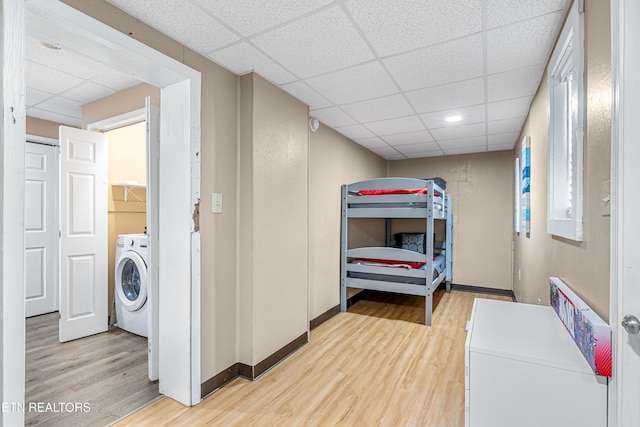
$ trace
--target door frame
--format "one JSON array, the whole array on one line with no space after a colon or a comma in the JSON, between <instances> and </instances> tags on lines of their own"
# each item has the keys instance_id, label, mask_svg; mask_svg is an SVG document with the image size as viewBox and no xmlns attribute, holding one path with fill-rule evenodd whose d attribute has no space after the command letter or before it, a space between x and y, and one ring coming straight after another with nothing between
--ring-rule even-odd
<instances>
[{"instance_id":1,"label":"door frame","mask_svg":"<svg viewBox=\"0 0 640 427\"><path fill-rule=\"evenodd\" d=\"M117 65L121 70L161 88L162 111L161 136L161 169L171 172L171 179L162 180L166 185L160 189L160 199L165 201L167 209L159 226L172 224L162 235L164 251L159 253L161 265L171 265L159 286L165 303L160 305L160 316L171 315L171 327L163 332L162 341L172 344L160 347L160 391L189 407L200 402L200 234L192 218L200 197L200 127L201 77L199 72L112 28L57 0L0 0L3 37L1 46L3 83L0 90L5 113L0 129L3 153L0 168L0 196L3 200L0 230L2 246L13 250L3 252L0 260L2 319L1 333L2 347L0 379L2 383L1 401L24 405L25 358L23 229L24 191L20 184L24 179L24 147L26 134L25 77L24 43L25 39L25 6L34 7L56 17L48 24L61 30L53 41L106 64ZM1 425L17 425L24 423L24 413L19 410L0 413ZM173 250L182 253L181 257L174 257ZM175 194L187 194L176 199ZM50 33L46 39L53 40Z\"/></svg>"}]
</instances>

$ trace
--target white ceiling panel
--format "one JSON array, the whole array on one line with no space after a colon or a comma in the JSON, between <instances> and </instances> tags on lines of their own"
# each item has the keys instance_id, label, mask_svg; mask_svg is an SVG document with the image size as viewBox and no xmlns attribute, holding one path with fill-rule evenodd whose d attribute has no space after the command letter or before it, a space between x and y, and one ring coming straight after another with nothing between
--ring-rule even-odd
<instances>
[{"instance_id":1,"label":"white ceiling panel","mask_svg":"<svg viewBox=\"0 0 640 427\"><path fill-rule=\"evenodd\" d=\"M351 104L343 105L342 109L351 116L362 123L370 122L398 117L407 116L413 114L413 110L402 95L394 95Z\"/></svg>"},{"instance_id":2,"label":"white ceiling panel","mask_svg":"<svg viewBox=\"0 0 640 427\"><path fill-rule=\"evenodd\" d=\"M384 148L391 147L387 143L380 138L378 137L368 137L370 138L357 139L356 142L366 148L372 149L375 148Z\"/></svg>"},{"instance_id":3,"label":"white ceiling panel","mask_svg":"<svg viewBox=\"0 0 640 427\"><path fill-rule=\"evenodd\" d=\"M515 98L530 96L534 95L538 89L541 78L542 78L543 66L532 66L488 76L488 98L489 102L500 101Z\"/></svg>"},{"instance_id":4,"label":"white ceiling panel","mask_svg":"<svg viewBox=\"0 0 640 427\"><path fill-rule=\"evenodd\" d=\"M243 75L253 71L265 78L279 85L294 81L298 79L262 52L247 42L244 41L213 52L207 55L212 59L234 73L239 75Z\"/></svg>"},{"instance_id":5,"label":"white ceiling panel","mask_svg":"<svg viewBox=\"0 0 640 427\"><path fill-rule=\"evenodd\" d=\"M455 126L430 130L436 141L454 139L459 139L473 137L484 137L486 133L484 121L483 123L478 123L466 125Z\"/></svg>"},{"instance_id":6,"label":"white ceiling panel","mask_svg":"<svg viewBox=\"0 0 640 427\"><path fill-rule=\"evenodd\" d=\"M492 28L513 23L519 21L554 12L564 10L570 2L570 0L553 0L533 1L511 0L486 0L487 16L487 24L488 28Z\"/></svg>"},{"instance_id":7,"label":"white ceiling panel","mask_svg":"<svg viewBox=\"0 0 640 427\"><path fill-rule=\"evenodd\" d=\"M564 16L561 12L557 12L514 24L509 26L487 31L487 59L488 73L492 74L538 64L546 64L551 47L555 40L557 30ZM537 43L533 44L522 34L536 34L540 39Z\"/></svg>"},{"instance_id":8,"label":"white ceiling panel","mask_svg":"<svg viewBox=\"0 0 640 427\"><path fill-rule=\"evenodd\" d=\"M482 36L478 34L472 36L392 57L383 60L389 71L402 89L407 91L426 87L430 87L470 79L483 75L483 59Z\"/></svg>"},{"instance_id":9,"label":"white ceiling panel","mask_svg":"<svg viewBox=\"0 0 640 427\"><path fill-rule=\"evenodd\" d=\"M391 119L368 123L364 125L375 134L383 137L387 135L392 135L425 130L425 127L421 120L415 115L410 116Z\"/></svg>"},{"instance_id":10,"label":"white ceiling panel","mask_svg":"<svg viewBox=\"0 0 640 427\"><path fill-rule=\"evenodd\" d=\"M380 56L386 56L430 45L481 31L482 27L482 9L480 0L433 0L429 1L419 0L351 0L344 4Z\"/></svg>"},{"instance_id":11,"label":"white ceiling panel","mask_svg":"<svg viewBox=\"0 0 640 427\"><path fill-rule=\"evenodd\" d=\"M492 135L497 134L510 133L519 132L521 129L525 119L525 117L518 118L514 118L494 121L488 122L488 134Z\"/></svg>"},{"instance_id":12,"label":"white ceiling panel","mask_svg":"<svg viewBox=\"0 0 640 427\"><path fill-rule=\"evenodd\" d=\"M272 0L268 1L262 0L258 2L254 0L195 0L202 8L225 23L245 37L255 34L311 12L326 5L334 2L334 0Z\"/></svg>"},{"instance_id":13,"label":"white ceiling panel","mask_svg":"<svg viewBox=\"0 0 640 427\"><path fill-rule=\"evenodd\" d=\"M479 78L455 83L408 92L406 94L408 100L418 113L425 113L446 110L485 103L484 79Z\"/></svg>"},{"instance_id":14,"label":"white ceiling panel","mask_svg":"<svg viewBox=\"0 0 640 427\"><path fill-rule=\"evenodd\" d=\"M454 148L443 148L443 152L447 155L455 155L470 154L482 152L486 152L487 150L486 146L479 146L472 147Z\"/></svg>"},{"instance_id":15,"label":"white ceiling panel","mask_svg":"<svg viewBox=\"0 0 640 427\"><path fill-rule=\"evenodd\" d=\"M488 147L488 151L498 151L513 150L515 143L508 143L506 144L489 144Z\"/></svg>"},{"instance_id":16,"label":"white ceiling panel","mask_svg":"<svg viewBox=\"0 0 640 427\"><path fill-rule=\"evenodd\" d=\"M333 128L341 127L346 126L358 124L355 120L339 108L337 107L331 107L329 108L317 109L311 110L311 116L315 116L323 123Z\"/></svg>"},{"instance_id":17,"label":"white ceiling panel","mask_svg":"<svg viewBox=\"0 0 640 427\"><path fill-rule=\"evenodd\" d=\"M413 144L403 145L394 145L395 149L404 154L417 153L440 151L440 146L435 142L428 142L424 143Z\"/></svg>"},{"instance_id":18,"label":"white ceiling panel","mask_svg":"<svg viewBox=\"0 0 640 427\"><path fill-rule=\"evenodd\" d=\"M433 141L433 137L429 131L421 131L419 132L404 133L398 134L385 136L384 139L387 142L392 145L398 145L413 144L429 142Z\"/></svg>"},{"instance_id":19,"label":"white ceiling panel","mask_svg":"<svg viewBox=\"0 0 640 427\"><path fill-rule=\"evenodd\" d=\"M298 77L305 78L353 66L374 59L374 55L340 7L332 7L262 34L252 39L255 45Z\"/></svg>"},{"instance_id":20,"label":"white ceiling panel","mask_svg":"<svg viewBox=\"0 0 640 427\"><path fill-rule=\"evenodd\" d=\"M372 132L362 125L354 125L352 126L340 127L335 129L340 133L349 138L353 140L359 140L374 137L374 135Z\"/></svg>"},{"instance_id":21,"label":"white ceiling panel","mask_svg":"<svg viewBox=\"0 0 640 427\"><path fill-rule=\"evenodd\" d=\"M301 101L305 103L312 109L326 108L334 105L302 81L299 81L280 86L286 91Z\"/></svg>"},{"instance_id":22,"label":"white ceiling panel","mask_svg":"<svg viewBox=\"0 0 640 427\"><path fill-rule=\"evenodd\" d=\"M448 110L422 114L420 116L429 130L445 127L453 127L466 124L470 124L482 122L486 121L485 114L485 105L476 105L474 106L464 107ZM454 122L446 121L453 116L459 116L461 120Z\"/></svg>"},{"instance_id":23,"label":"white ceiling panel","mask_svg":"<svg viewBox=\"0 0 640 427\"><path fill-rule=\"evenodd\" d=\"M526 97L511 99L506 101L494 102L488 104L488 120L499 120L524 116L528 114L529 108L533 97L528 96Z\"/></svg>"},{"instance_id":24,"label":"white ceiling panel","mask_svg":"<svg viewBox=\"0 0 640 427\"><path fill-rule=\"evenodd\" d=\"M106 0L123 10L177 41L204 55L216 49L239 40L239 36L227 28L198 5L189 0Z\"/></svg>"},{"instance_id":25,"label":"white ceiling panel","mask_svg":"<svg viewBox=\"0 0 640 427\"><path fill-rule=\"evenodd\" d=\"M398 93L398 89L382 66L378 61L373 61L346 69L316 77L308 79L307 82L310 86L322 93L335 104L346 104L393 94Z\"/></svg>"},{"instance_id":26,"label":"white ceiling panel","mask_svg":"<svg viewBox=\"0 0 640 427\"><path fill-rule=\"evenodd\" d=\"M520 134L519 130L518 132L506 133L499 134L493 135L489 135L487 139L489 145L512 144L512 145L516 143Z\"/></svg>"},{"instance_id":27,"label":"white ceiling panel","mask_svg":"<svg viewBox=\"0 0 640 427\"><path fill-rule=\"evenodd\" d=\"M253 71L310 106L310 114L347 137L389 159L476 152L512 147L520 132L570 0L304 0L106 0L134 17L239 75ZM138 80L72 53L73 49L51 50L42 45L40 39L57 39L58 35L47 36L46 25L54 17L42 16L33 8L27 8L27 96L28 114L73 125L81 123L79 106L139 84ZM460 122L450 123L445 120L449 115L461 115ZM406 153L399 153L393 146L404 147Z\"/></svg>"},{"instance_id":28,"label":"white ceiling panel","mask_svg":"<svg viewBox=\"0 0 640 427\"><path fill-rule=\"evenodd\" d=\"M73 87L80 85L84 80L80 78L30 61L26 61L26 70L25 74L30 87L41 91L51 93L53 94L65 91Z\"/></svg>"},{"instance_id":29,"label":"white ceiling panel","mask_svg":"<svg viewBox=\"0 0 640 427\"><path fill-rule=\"evenodd\" d=\"M55 111L56 110L48 110L40 109L36 107L32 107L27 109L27 116L33 117L58 123L69 126L78 127L78 128L82 126L82 121L76 116L68 116Z\"/></svg>"}]
</instances>

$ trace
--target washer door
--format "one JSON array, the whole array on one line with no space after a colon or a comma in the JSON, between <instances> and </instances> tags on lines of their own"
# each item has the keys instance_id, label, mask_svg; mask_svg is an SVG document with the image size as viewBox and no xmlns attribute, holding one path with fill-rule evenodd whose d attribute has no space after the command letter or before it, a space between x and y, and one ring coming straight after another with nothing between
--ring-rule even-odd
<instances>
[{"instance_id":1,"label":"washer door","mask_svg":"<svg viewBox=\"0 0 640 427\"><path fill-rule=\"evenodd\" d=\"M115 286L117 295L122 306L131 312L139 310L145 304L147 297L148 276L146 264L139 254L133 251L127 251L122 254L118 260L116 267Z\"/></svg>"}]
</instances>

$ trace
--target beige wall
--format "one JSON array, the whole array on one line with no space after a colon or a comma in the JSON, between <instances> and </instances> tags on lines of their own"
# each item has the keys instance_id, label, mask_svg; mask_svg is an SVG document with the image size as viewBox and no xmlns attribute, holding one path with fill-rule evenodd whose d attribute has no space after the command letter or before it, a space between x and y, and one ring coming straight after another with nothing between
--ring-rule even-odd
<instances>
[{"instance_id":1,"label":"beige wall","mask_svg":"<svg viewBox=\"0 0 640 427\"><path fill-rule=\"evenodd\" d=\"M584 242L576 242L552 236L546 233L548 131L548 89L545 76L534 100L522 134L531 136L531 234L521 233L515 237L514 291L519 301L534 303L549 304L548 276L558 276L564 281L600 315L606 320L609 312L609 282L610 218L600 213L601 184L610 181L610 133L611 129L610 110L610 42L609 1L587 0L585 6L585 33L587 105L584 157Z\"/></svg>"},{"instance_id":2,"label":"beige wall","mask_svg":"<svg viewBox=\"0 0 640 427\"><path fill-rule=\"evenodd\" d=\"M241 159L242 170L240 188L242 195L240 228L244 234L241 243L242 269L252 269L240 282L242 311L240 344L243 349L242 362L255 365L305 333L308 328L307 302L308 298L308 184L309 164L308 107L254 73L241 77L241 87L243 103L241 121Z\"/></svg>"},{"instance_id":3,"label":"beige wall","mask_svg":"<svg viewBox=\"0 0 640 427\"><path fill-rule=\"evenodd\" d=\"M485 153L394 161L389 163L389 175L419 178L440 177L447 181L446 191L453 196L454 231L453 282L457 284L469 285L512 290L512 247L514 178L513 173L514 154L511 150ZM425 224L415 224L423 230Z\"/></svg>"},{"instance_id":4,"label":"beige wall","mask_svg":"<svg viewBox=\"0 0 640 427\"><path fill-rule=\"evenodd\" d=\"M321 124L319 130L310 134L309 227L309 320L313 319L339 304L340 276L341 210L341 185L349 183L387 176L387 161L331 129ZM384 234L384 224L378 221L376 225L365 229L364 234L370 231ZM362 230L362 224L357 230ZM364 219L361 223L369 222Z\"/></svg>"},{"instance_id":5,"label":"beige wall","mask_svg":"<svg viewBox=\"0 0 640 427\"><path fill-rule=\"evenodd\" d=\"M134 180L141 184L146 184L146 123L142 122L107 132L109 149L108 150L108 263L109 287L108 294L109 308L113 307L114 284L115 278L115 254L117 235L126 234L141 233L145 231L146 221L146 190L140 188L134 189L124 202L124 187L115 185L122 182Z\"/></svg>"},{"instance_id":6,"label":"beige wall","mask_svg":"<svg viewBox=\"0 0 640 427\"><path fill-rule=\"evenodd\" d=\"M60 124L58 123L32 117L27 117L26 122L26 133L30 135L40 136L44 137L51 138L58 140L59 136L59 128Z\"/></svg>"}]
</instances>

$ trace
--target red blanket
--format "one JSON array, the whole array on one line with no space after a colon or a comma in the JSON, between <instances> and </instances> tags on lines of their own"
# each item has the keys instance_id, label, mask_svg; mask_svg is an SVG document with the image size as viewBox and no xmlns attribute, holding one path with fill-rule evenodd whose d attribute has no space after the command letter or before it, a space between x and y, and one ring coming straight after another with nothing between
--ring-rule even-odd
<instances>
[{"instance_id":1,"label":"red blanket","mask_svg":"<svg viewBox=\"0 0 640 427\"><path fill-rule=\"evenodd\" d=\"M364 258L360 259L361 258L353 260L354 263L366 264L371 265L377 265L394 268L419 269L425 265L425 262L417 262L401 261L378 259ZM435 260L435 257L432 259Z\"/></svg>"},{"instance_id":2,"label":"red blanket","mask_svg":"<svg viewBox=\"0 0 640 427\"><path fill-rule=\"evenodd\" d=\"M376 190L361 190L356 193L357 195L362 196L384 195L399 194L427 194L427 188L411 188L409 189L398 189ZM436 193L435 196L440 198L440 194Z\"/></svg>"}]
</instances>

